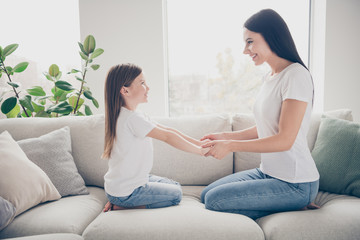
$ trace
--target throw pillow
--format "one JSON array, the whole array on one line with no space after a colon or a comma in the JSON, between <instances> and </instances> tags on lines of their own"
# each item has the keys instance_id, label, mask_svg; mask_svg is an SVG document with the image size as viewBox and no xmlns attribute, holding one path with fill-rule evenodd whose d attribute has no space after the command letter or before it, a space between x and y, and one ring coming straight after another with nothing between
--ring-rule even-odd
<instances>
[{"instance_id":1,"label":"throw pillow","mask_svg":"<svg viewBox=\"0 0 360 240\"><path fill-rule=\"evenodd\" d=\"M0 196L0 231L6 227L13 219L15 216L16 209L15 208L10 202Z\"/></svg>"},{"instance_id":2,"label":"throw pillow","mask_svg":"<svg viewBox=\"0 0 360 240\"><path fill-rule=\"evenodd\" d=\"M65 127L36 138L31 138L18 141L18 143L29 159L41 168L49 177L59 192L62 197L72 195L76 195L89 194L83 179L80 174L79 174L72 155L70 128L69 127Z\"/></svg>"},{"instance_id":3,"label":"throw pillow","mask_svg":"<svg viewBox=\"0 0 360 240\"><path fill-rule=\"evenodd\" d=\"M360 198L360 124L355 122L332 118L322 118L320 125L318 134L312 154L320 175L320 190L340 194L354 195Z\"/></svg>"},{"instance_id":4,"label":"throw pillow","mask_svg":"<svg viewBox=\"0 0 360 240\"><path fill-rule=\"evenodd\" d=\"M61 196L45 172L27 158L26 154L22 150L16 142L7 131L0 134L0 196L12 203L16 209L16 216L39 203L59 199Z\"/></svg>"}]
</instances>

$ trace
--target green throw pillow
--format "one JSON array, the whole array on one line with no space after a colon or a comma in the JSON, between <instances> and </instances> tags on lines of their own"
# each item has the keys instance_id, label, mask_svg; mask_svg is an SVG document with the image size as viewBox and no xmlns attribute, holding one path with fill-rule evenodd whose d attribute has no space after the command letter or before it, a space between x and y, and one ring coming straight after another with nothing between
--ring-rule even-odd
<instances>
[{"instance_id":1,"label":"green throw pillow","mask_svg":"<svg viewBox=\"0 0 360 240\"><path fill-rule=\"evenodd\" d=\"M352 195L355 196L360 197L360 124L345 120L330 118L322 118L318 134L312 154L320 175L320 190L340 194Z\"/></svg>"}]
</instances>

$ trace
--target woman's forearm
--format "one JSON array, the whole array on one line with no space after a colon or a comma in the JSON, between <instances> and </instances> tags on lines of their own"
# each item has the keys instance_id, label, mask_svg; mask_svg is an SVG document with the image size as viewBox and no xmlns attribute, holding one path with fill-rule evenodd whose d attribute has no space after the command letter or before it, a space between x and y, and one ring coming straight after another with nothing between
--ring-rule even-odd
<instances>
[{"instance_id":1,"label":"woman's forearm","mask_svg":"<svg viewBox=\"0 0 360 240\"><path fill-rule=\"evenodd\" d=\"M258 127L255 126L242 130L231 132L227 132L223 133L224 135L224 139L229 140L246 140L257 139L258 137L257 128Z\"/></svg>"},{"instance_id":2,"label":"woman's forearm","mask_svg":"<svg viewBox=\"0 0 360 240\"><path fill-rule=\"evenodd\" d=\"M281 136L280 134L268 137L259 139L247 140L231 140L229 143L228 148L229 146L229 151L234 152L255 152L260 153L279 152L286 151L290 149L292 147L293 143L292 139L285 137L287 136Z\"/></svg>"}]
</instances>

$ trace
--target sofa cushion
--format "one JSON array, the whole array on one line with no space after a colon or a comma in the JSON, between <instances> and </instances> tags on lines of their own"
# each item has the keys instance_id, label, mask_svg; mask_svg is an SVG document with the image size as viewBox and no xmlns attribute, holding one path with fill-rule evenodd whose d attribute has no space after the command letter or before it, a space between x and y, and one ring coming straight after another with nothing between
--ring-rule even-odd
<instances>
[{"instance_id":1,"label":"sofa cushion","mask_svg":"<svg viewBox=\"0 0 360 240\"><path fill-rule=\"evenodd\" d=\"M207 185L216 180L233 172L233 154L227 155L224 159L220 160L210 157L204 157L184 152L177 149L163 142L154 139L154 162L152 170L153 174L170 178L179 182L183 185ZM192 116L172 118L162 117L153 118L154 120L163 125L174 128L196 139L199 139L208 133L226 131L231 131L230 119L228 115L207 115L205 116Z\"/></svg>"},{"instance_id":2,"label":"sofa cushion","mask_svg":"<svg viewBox=\"0 0 360 240\"><path fill-rule=\"evenodd\" d=\"M30 161L22 150L7 131L0 134L0 196L12 203L16 209L16 216L39 203L59 199L61 196L45 172L32 162Z\"/></svg>"},{"instance_id":3,"label":"sofa cushion","mask_svg":"<svg viewBox=\"0 0 360 240\"><path fill-rule=\"evenodd\" d=\"M58 201L41 204L31 209L16 217L11 224L8 225L5 229L0 232L0 238L21 237L25 236L58 233L71 233L81 235L86 227L102 212L104 206L107 201L104 190L97 187L88 187L89 195L81 195L65 197L58 200Z\"/></svg>"},{"instance_id":4,"label":"sofa cushion","mask_svg":"<svg viewBox=\"0 0 360 240\"><path fill-rule=\"evenodd\" d=\"M104 183L103 177L108 168L107 161L100 158L103 151L104 141L104 115L94 115L92 116L70 116L55 118L25 118L3 119L0 120L0 132L7 130L13 137L17 141L29 138L36 138L65 126L70 126L72 150L72 155L78 170L87 185L91 185L103 187Z\"/></svg>"},{"instance_id":5,"label":"sofa cushion","mask_svg":"<svg viewBox=\"0 0 360 240\"><path fill-rule=\"evenodd\" d=\"M67 125L66 127L53 131L38 138L31 138L18 141L18 143L29 159L41 168L48 176L59 192L62 197L70 195L88 194L88 192L83 179L78 172L72 156L71 141L70 129Z\"/></svg>"},{"instance_id":6,"label":"sofa cushion","mask_svg":"<svg viewBox=\"0 0 360 240\"><path fill-rule=\"evenodd\" d=\"M352 115L352 111L348 109L340 109L338 110L328 111L324 113L313 113L311 117L310 125L307 137L309 149L312 150L314 146L319 128L322 115L325 115L331 117L352 121L353 119ZM259 153L237 152L234 155L234 172L242 171L254 168L259 167L261 161ZM232 121L233 131L236 131L245 129L255 125L254 118L252 114L237 114L233 116Z\"/></svg>"},{"instance_id":7,"label":"sofa cushion","mask_svg":"<svg viewBox=\"0 0 360 240\"><path fill-rule=\"evenodd\" d=\"M320 174L320 180L319 189L325 191L335 193L352 195L360 197L360 124L344 120L332 118L322 118L316 142L312 154Z\"/></svg>"},{"instance_id":8,"label":"sofa cushion","mask_svg":"<svg viewBox=\"0 0 360 240\"><path fill-rule=\"evenodd\" d=\"M218 212L212 211L205 209L199 198L202 188L195 186L186 186L183 191L184 195L182 200L179 205L171 207L155 209L140 209L132 210L112 211L100 214L89 226L83 233L83 237L88 240L109 239L135 240L150 239L158 240L197 239L217 240L222 239L250 240L264 239L263 233L260 227L251 219L242 215Z\"/></svg>"},{"instance_id":9,"label":"sofa cushion","mask_svg":"<svg viewBox=\"0 0 360 240\"><path fill-rule=\"evenodd\" d=\"M12 221L15 216L16 210L14 206L8 201L0 196L0 231L4 228Z\"/></svg>"},{"instance_id":10,"label":"sofa cushion","mask_svg":"<svg viewBox=\"0 0 360 240\"><path fill-rule=\"evenodd\" d=\"M319 193L315 201L321 208L316 210L312 210L289 212L278 213L261 218L257 220L258 223L263 230L267 240L294 240L313 239L320 240L359 239L360 233L359 222L360 224L360 199L356 197L343 195L330 194L326 192L319 192Z\"/></svg>"},{"instance_id":11,"label":"sofa cushion","mask_svg":"<svg viewBox=\"0 0 360 240\"><path fill-rule=\"evenodd\" d=\"M8 238L5 240L83 240L83 237L79 235L75 234L61 233L57 233L55 234L47 234L30 236L15 238Z\"/></svg>"}]
</instances>

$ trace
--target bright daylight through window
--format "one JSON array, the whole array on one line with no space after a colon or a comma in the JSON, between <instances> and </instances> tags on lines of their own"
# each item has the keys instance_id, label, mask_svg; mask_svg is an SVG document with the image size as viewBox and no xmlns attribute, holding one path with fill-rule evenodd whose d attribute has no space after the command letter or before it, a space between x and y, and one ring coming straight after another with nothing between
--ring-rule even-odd
<instances>
[{"instance_id":1,"label":"bright daylight through window","mask_svg":"<svg viewBox=\"0 0 360 240\"><path fill-rule=\"evenodd\" d=\"M243 38L243 25L247 18L258 11L265 8L271 8L278 12L286 21L291 32L300 55L306 66L308 62L309 36L309 17L310 5L309 0L255 0L251 1L233 0L167 0L168 65L169 73L169 111L171 116L190 115L213 113L252 113L252 108L264 74L271 69L265 64L256 68L250 57L243 54L244 43Z\"/></svg>"}]
</instances>

